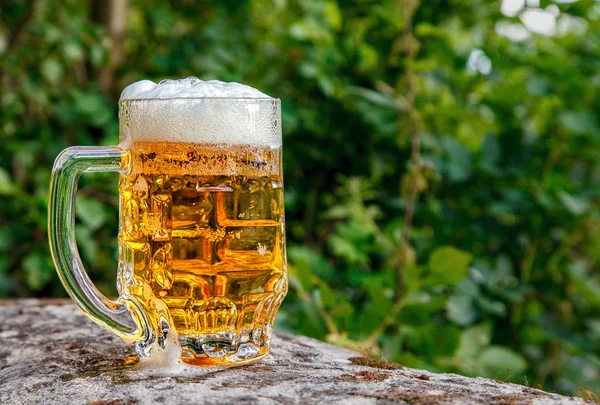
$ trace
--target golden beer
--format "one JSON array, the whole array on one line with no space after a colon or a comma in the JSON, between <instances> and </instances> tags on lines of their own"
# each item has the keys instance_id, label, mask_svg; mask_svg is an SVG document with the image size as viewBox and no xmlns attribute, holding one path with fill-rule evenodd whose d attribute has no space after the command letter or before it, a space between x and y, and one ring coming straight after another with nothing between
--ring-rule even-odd
<instances>
[{"instance_id":1,"label":"golden beer","mask_svg":"<svg viewBox=\"0 0 600 405\"><path fill-rule=\"evenodd\" d=\"M218 364L258 357L268 351L275 314L286 292L283 196L280 148L247 145L223 146L207 144L152 142L133 142L130 147L133 171L121 176L119 188L121 225L119 234L120 264L118 283L121 295L135 300L143 309L149 323L159 338L167 324L177 331L184 353L184 361L195 364Z\"/></svg>"}]
</instances>

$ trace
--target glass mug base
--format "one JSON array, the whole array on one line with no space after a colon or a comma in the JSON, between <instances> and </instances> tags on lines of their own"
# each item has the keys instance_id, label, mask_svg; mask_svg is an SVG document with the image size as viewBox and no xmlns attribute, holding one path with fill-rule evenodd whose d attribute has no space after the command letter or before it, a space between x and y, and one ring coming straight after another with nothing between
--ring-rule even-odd
<instances>
[{"instance_id":1,"label":"glass mug base","mask_svg":"<svg viewBox=\"0 0 600 405\"><path fill-rule=\"evenodd\" d=\"M194 366L202 366L206 367L215 366L235 367L250 364L261 360L269 353L269 349L264 349L256 355L251 357L240 359L234 354L225 356L221 358L217 359L206 356L202 356L198 357L194 355L191 357L186 357L182 356L181 360L186 364Z\"/></svg>"},{"instance_id":2,"label":"glass mug base","mask_svg":"<svg viewBox=\"0 0 600 405\"><path fill-rule=\"evenodd\" d=\"M263 345L252 342L249 342L233 345L226 341L218 340L218 337L209 337L204 339L188 338L179 338L178 342L181 348L180 362L185 364L197 366L224 366L228 367L244 365L256 362L262 359L269 353L271 342L270 338ZM152 345L148 346L142 342L136 342L135 348L140 357L149 357L152 349ZM167 350L166 346L153 350ZM197 343L200 341L204 343Z\"/></svg>"},{"instance_id":3,"label":"glass mug base","mask_svg":"<svg viewBox=\"0 0 600 405\"><path fill-rule=\"evenodd\" d=\"M236 366L258 361L268 354L271 344L274 319L287 289L286 277L280 277L272 292L258 292L242 294L241 299L236 301L223 297L214 297L207 300L199 301L194 306L194 300L181 298L173 299L152 297L149 287L141 288L150 299L144 300L143 295L129 296L124 301L132 311L141 314L140 321L150 333L147 339L135 342L136 351L140 357L151 357L156 353L159 357L161 352L172 352L173 345L177 351L167 357L179 359L183 363L202 366ZM126 291L136 291L135 286L127 286ZM176 303L185 308L173 307Z\"/></svg>"},{"instance_id":4,"label":"glass mug base","mask_svg":"<svg viewBox=\"0 0 600 405\"><path fill-rule=\"evenodd\" d=\"M211 366L235 366L252 363L263 358L269 353L270 341L266 344L262 346L249 342L240 344L235 347L226 342L220 341L213 341L207 340L199 346L195 343L190 344L189 339L179 339L182 347L182 354L181 359L184 363L192 365Z\"/></svg>"},{"instance_id":5,"label":"glass mug base","mask_svg":"<svg viewBox=\"0 0 600 405\"><path fill-rule=\"evenodd\" d=\"M152 357L156 351L170 352L174 345L177 355L184 364L204 366L235 366L247 364L264 358L270 351L274 318L286 292L276 295L266 294L268 298L256 305L241 305L239 313L211 308L208 312L208 317L212 318L213 334L198 326L197 318L207 318L207 313L188 310L189 319L196 319L196 325L192 325L188 322L182 324L182 319L171 316L181 310L174 308L168 308L161 300L154 298L151 305L141 305L138 300L134 306L132 299L127 300L130 308L135 307L144 314L142 318L147 330L151 331L148 339L135 342L136 351L140 357ZM243 324L245 320L250 320L250 327L240 328L228 328L230 326ZM218 332L214 329L227 330L230 332ZM190 326L194 327L195 331L190 331ZM235 304L229 301L235 309Z\"/></svg>"}]
</instances>

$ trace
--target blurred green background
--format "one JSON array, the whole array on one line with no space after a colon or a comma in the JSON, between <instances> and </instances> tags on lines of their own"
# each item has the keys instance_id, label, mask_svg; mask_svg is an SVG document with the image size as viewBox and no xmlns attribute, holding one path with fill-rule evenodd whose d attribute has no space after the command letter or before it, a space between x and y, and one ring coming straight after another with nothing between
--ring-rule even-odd
<instances>
[{"instance_id":1,"label":"blurred green background","mask_svg":"<svg viewBox=\"0 0 600 405\"><path fill-rule=\"evenodd\" d=\"M290 290L278 319L278 327L357 349L410 367L488 377L596 399L600 393L600 96L600 3L591 0L417 1L358 0L140 1L13 0L0 5L0 297L66 296L52 265L47 244L47 196L51 165L58 152L71 145L110 145L118 143L117 101L120 89L134 80L189 77L243 82L282 99ZM77 209L79 246L90 275L105 293L116 295L117 175L88 173L81 178Z\"/></svg>"}]
</instances>

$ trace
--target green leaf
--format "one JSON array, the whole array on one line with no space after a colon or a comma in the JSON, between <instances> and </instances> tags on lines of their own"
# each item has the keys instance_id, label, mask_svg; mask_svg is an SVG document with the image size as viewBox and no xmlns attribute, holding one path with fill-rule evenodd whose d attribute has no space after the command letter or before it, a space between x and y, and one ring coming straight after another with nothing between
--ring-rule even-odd
<instances>
[{"instance_id":1,"label":"green leaf","mask_svg":"<svg viewBox=\"0 0 600 405\"><path fill-rule=\"evenodd\" d=\"M293 249L290 249L290 265L289 267L290 277L296 279L302 289L306 291L311 291L316 279L311 267L308 256L303 255L301 251L297 251Z\"/></svg>"},{"instance_id":2,"label":"green leaf","mask_svg":"<svg viewBox=\"0 0 600 405\"><path fill-rule=\"evenodd\" d=\"M403 341L403 337L401 334L397 334L391 337L385 337L382 350L385 358L390 359L395 359L401 351Z\"/></svg>"},{"instance_id":3,"label":"green leaf","mask_svg":"<svg viewBox=\"0 0 600 405\"><path fill-rule=\"evenodd\" d=\"M77 199L76 208L76 215L92 232L98 229L107 221L105 206L96 200L90 198L82 197Z\"/></svg>"},{"instance_id":4,"label":"green leaf","mask_svg":"<svg viewBox=\"0 0 600 405\"><path fill-rule=\"evenodd\" d=\"M490 299L484 296L483 296L476 300L477 304L482 311L500 317L506 315L506 305L502 302Z\"/></svg>"},{"instance_id":5,"label":"green leaf","mask_svg":"<svg viewBox=\"0 0 600 405\"><path fill-rule=\"evenodd\" d=\"M374 68L378 65L379 57L376 48L369 45L365 43L361 46L359 50L360 58L360 69L364 71Z\"/></svg>"},{"instance_id":6,"label":"green leaf","mask_svg":"<svg viewBox=\"0 0 600 405\"><path fill-rule=\"evenodd\" d=\"M4 54L7 48L7 36L4 32L0 32L0 55Z\"/></svg>"},{"instance_id":7,"label":"green leaf","mask_svg":"<svg viewBox=\"0 0 600 405\"><path fill-rule=\"evenodd\" d=\"M8 172L4 169L0 167L0 195L13 195L17 190Z\"/></svg>"},{"instance_id":8,"label":"green leaf","mask_svg":"<svg viewBox=\"0 0 600 405\"><path fill-rule=\"evenodd\" d=\"M463 326L471 325L477 318L477 311L473 304L473 300L471 297L461 294L455 294L450 297L447 303L446 307L448 318L456 324Z\"/></svg>"},{"instance_id":9,"label":"green leaf","mask_svg":"<svg viewBox=\"0 0 600 405\"><path fill-rule=\"evenodd\" d=\"M319 297L321 302L325 308L331 308L335 307L338 300L335 292L325 282L321 282L318 287Z\"/></svg>"},{"instance_id":10,"label":"green leaf","mask_svg":"<svg viewBox=\"0 0 600 405\"><path fill-rule=\"evenodd\" d=\"M60 63L54 58L48 58L41 63L40 69L42 74L47 81L53 84L57 84L61 79L63 75L63 69Z\"/></svg>"},{"instance_id":11,"label":"green leaf","mask_svg":"<svg viewBox=\"0 0 600 405\"><path fill-rule=\"evenodd\" d=\"M14 287L11 278L6 274L2 271L1 273L0 271L0 298L4 298L9 295L13 288ZM4 264L6 258L0 257L0 270L4 270L5 264L5 262Z\"/></svg>"},{"instance_id":12,"label":"green leaf","mask_svg":"<svg viewBox=\"0 0 600 405\"><path fill-rule=\"evenodd\" d=\"M335 85L333 81L330 77L324 76L320 76L317 80L319 87L323 93L327 96L332 96L334 93L335 89Z\"/></svg>"},{"instance_id":13,"label":"green leaf","mask_svg":"<svg viewBox=\"0 0 600 405\"><path fill-rule=\"evenodd\" d=\"M457 327L452 325L449 325L439 328L439 332L435 334L436 345L435 354L437 356L451 356L457 349L460 343L460 338L462 331Z\"/></svg>"},{"instance_id":14,"label":"green leaf","mask_svg":"<svg viewBox=\"0 0 600 405\"><path fill-rule=\"evenodd\" d=\"M12 242L15 236L15 230L11 227L7 226L3 226L1 227L0 228L0 252L4 252L8 251L11 247ZM5 257L7 256L5 255L1 255Z\"/></svg>"},{"instance_id":15,"label":"green leaf","mask_svg":"<svg viewBox=\"0 0 600 405\"><path fill-rule=\"evenodd\" d=\"M330 315L335 318L346 318L351 316L354 314L355 310L351 303L347 301L344 297L338 296L338 301L335 307L330 310Z\"/></svg>"},{"instance_id":16,"label":"green leaf","mask_svg":"<svg viewBox=\"0 0 600 405\"><path fill-rule=\"evenodd\" d=\"M341 205L337 205L330 207L324 214L323 212L323 217L327 219L340 219L349 217L351 215L351 211L348 207ZM287 207L287 203L286 201L286 205Z\"/></svg>"},{"instance_id":17,"label":"green leaf","mask_svg":"<svg viewBox=\"0 0 600 405\"><path fill-rule=\"evenodd\" d=\"M367 228L362 224L353 220L339 224L336 229L336 233L329 238L328 242L335 256L345 259L348 263L359 266L366 266L369 262L368 248L369 244L368 242L370 235Z\"/></svg>"},{"instance_id":18,"label":"green leaf","mask_svg":"<svg viewBox=\"0 0 600 405\"><path fill-rule=\"evenodd\" d=\"M78 61L82 59L84 55L84 52L80 44L74 41L67 41L63 46L63 53L65 58L71 62Z\"/></svg>"},{"instance_id":19,"label":"green leaf","mask_svg":"<svg viewBox=\"0 0 600 405\"><path fill-rule=\"evenodd\" d=\"M330 26L335 30L339 30L342 26L342 16L337 4L337 2L333 1L326 1L326 16Z\"/></svg>"},{"instance_id":20,"label":"green leaf","mask_svg":"<svg viewBox=\"0 0 600 405\"><path fill-rule=\"evenodd\" d=\"M380 302L367 304L362 308L358 317L358 325L365 336L379 326L386 316L388 316L393 306L393 302L390 300L385 300Z\"/></svg>"},{"instance_id":21,"label":"green leaf","mask_svg":"<svg viewBox=\"0 0 600 405\"><path fill-rule=\"evenodd\" d=\"M372 103L376 106L387 108L394 110L400 110L400 103L395 100L394 98L389 95L371 89L360 87L355 86L351 86L347 88L348 94L358 96L363 98Z\"/></svg>"},{"instance_id":22,"label":"green leaf","mask_svg":"<svg viewBox=\"0 0 600 405\"><path fill-rule=\"evenodd\" d=\"M583 261L577 261L568 266L568 270L573 287L575 288L578 296L585 298L589 305L600 309L600 279L588 273L585 265Z\"/></svg>"},{"instance_id":23,"label":"green leaf","mask_svg":"<svg viewBox=\"0 0 600 405\"><path fill-rule=\"evenodd\" d=\"M481 324L463 331L460 337L459 346L455 355L459 359L465 359L477 357L482 348L489 345L491 338L491 324Z\"/></svg>"},{"instance_id":24,"label":"green leaf","mask_svg":"<svg viewBox=\"0 0 600 405\"><path fill-rule=\"evenodd\" d=\"M101 43L96 43L91 46L90 53L90 60L93 66L96 67L101 65L106 54L105 46Z\"/></svg>"},{"instance_id":25,"label":"green leaf","mask_svg":"<svg viewBox=\"0 0 600 405\"><path fill-rule=\"evenodd\" d=\"M82 226L84 227L77 227L76 234L76 239L78 244L81 248L81 252L83 257L89 262L95 262L97 257L98 251L98 242L96 238L92 235L92 231L88 227Z\"/></svg>"},{"instance_id":26,"label":"green leaf","mask_svg":"<svg viewBox=\"0 0 600 405\"><path fill-rule=\"evenodd\" d=\"M49 263L49 258L46 254L42 254L39 252L34 252L24 259L22 264L27 284L32 290L38 291L47 285L50 280L54 277L55 273L54 269L51 263Z\"/></svg>"},{"instance_id":27,"label":"green leaf","mask_svg":"<svg viewBox=\"0 0 600 405\"><path fill-rule=\"evenodd\" d=\"M405 295L408 295L420 287L421 287L421 277L424 270L424 266L418 266L414 264L407 264L405 268L404 280L405 290Z\"/></svg>"},{"instance_id":28,"label":"green leaf","mask_svg":"<svg viewBox=\"0 0 600 405\"><path fill-rule=\"evenodd\" d=\"M445 137L442 143L448 157L447 172L450 179L455 182L462 182L468 179L472 174L472 156L469 150L463 146L454 139L449 137Z\"/></svg>"},{"instance_id":29,"label":"green leaf","mask_svg":"<svg viewBox=\"0 0 600 405\"><path fill-rule=\"evenodd\" d=\"M560 200L563 205L571 214L576 215L581 215L585 213L589 208L589 201L584 197L571 195L561 190L558 194Z\"/></svg>"},{"instance_id":30,"label":"green leaf","mask_svg":"<svg viewBox=\"0 0 600 405\"><path fill-rule=\"evenodd\" d=\"M482 147L482 158L481 167L485 170L493 174L497 174L499 172L498 165L500 158L501 152L499 143L497 137L489 134L485 136Z\"/></svg>"},{"instance_id":31,"label":"green leaf","mask_svg":"<svg viewBox=\"0 0 600 405\"><path fill-rule=\"evenodd\" d=\"M523 357L507 347L501 346L490 346L483 351L480 357L480 360L486 372L487 376L494 377L501 375L507 375L518 376L522 375L527 367L527 362Z\"/></svg>"},{"instance_id":32,"label":"green leaf","mask_svg":"<svg viewBox=\"0 0 600 405\"><path fill-rule=\"evenodd\" d=\"M335 270L325 258L307 246L299 246L297 245L289 247L287 256L293 263L299 266L304 266L304 269L309 268L316 276L330 280L335 278L336 272Z\"/></svg>"},{"instance_id":33,"label":"green leaf","mask_svg":"<svg viewBox=\"0 0 600 405\"><path fill-rule=\"evenodd\" d=\"M576 134L592 133L597 136L600 136L600 130L593 116L588 111L564 111L559 116L559 122L569 131Z\"/></svg>"},{"instance_id":34,"label":"green leaf","mask_svg":"<svg viewBox=\"0 0 600 405\"><path fill-rule=\"evenodd\" d=\"M337 235L330 236L329 242L333 252L337 256L342 257L346 259L349 263L354 263L363 265L367 263L368 257L355 246L352 242L345 239Z\"/></svg>"},{"instance_id":35,"label":"green leaf","mask_svg":"<svg viewBox=\"0 0 600 405\"><path fill-rule=\"evenodd\" d=\"M468 267L474 257L469 253L455 248L451 246L444 246L439 248L438 248L430 255L428 265L431 273L438 276L452 286L457 283L468 274Z\"/></svg>"}]
</instances>

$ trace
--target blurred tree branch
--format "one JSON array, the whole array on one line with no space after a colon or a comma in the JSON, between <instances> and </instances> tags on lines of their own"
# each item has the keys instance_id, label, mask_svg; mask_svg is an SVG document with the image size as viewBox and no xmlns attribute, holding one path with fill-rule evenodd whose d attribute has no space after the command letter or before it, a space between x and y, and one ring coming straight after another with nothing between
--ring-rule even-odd
<instances>
[{"instance_id":1,"label":"blurred tree branch","mask_svg":"<svg viewBox=\"0 0 600 405\"><path fill-rule=\"evenodd\" d=\"M23 35L26 31L27 27L35 17L41 5L42 0L32 0L30 5L27 10L24 16L14 24L14 28L11 30L7 30L5 23L0 22L1 26L0 29L13 32L8 32L7 43L4 53L8 54L11 51L18 45L21 40Z\"/></svg>"},{"instance_id":2,"label":"blurred tree branch","mask_svg":"<svg viewBox=\"0 0 600 405\"><path fill-rule=\"evenodd\" d=\"M0 14L0 34L6 37L6 47L2 53L6 55L19 45L28 26L34 19L42 3L42 0L32 0L24 16L15 23L12 29L8 27L5 21L3 21L2 14ZM5 88L7 84L5 79L3 63L0 63L0 88Z\"/></svg>"},{"instance_id":3,"label":"blurred tree branch","mask_svg":"<svg viewBox=\"0 0 600 405\"><path fill-rule=\"evenodd\" d=\"M416 85L416 75L412 66L416 56L416 39L413 33L413 19L420 4L420 0L401 0L403 7L403 28L397 40L397 48L403 57L404 67L403 76L404 80L400 80L395 91L388 87L385 92L393 92L395 98L401 102L405 109L411 148L411 159L408 169L409 187L401 235L401 239L394 256L397 263L396 272L397 279L395 303L391 310L379 325L371 333L360 346L369 353L374 352L374 347L378 339L394 321L404 306L404 285L406 264L414 258L410 244L410 232L416 204L421 189L420 184L422 168L420 142L418 129L419 123L418 114L415 107Z\"/></svg>"},{"instance_id":4,"label":"blurred tree branch","mask_svg":"<svg viewBox=\"0 0 600 405\"><path fill-rule=\"evenodd\" d=\"M114 75L115 71L122 63L124 59L124 43L126 32L126 19L128 4L128 0L94 0L92 7L92 17L93 21L106 28L107 33L110 40L110 59L107 65L101 67L98 73L100 89L106 94L114 90Z\"/></svg>"},{"instance_id":5,"label":"blurred tree branch","mask_svg":"<svg viewBox=\"0 0 600 405\"><path fill-rule=\"evenodd\" d=\"M410 187L407 198L401 238L398 250L397 281L396 290L396 303L402 300L404 288L405 269L410 249L410 232L416 204L419 192L419 180L421 173L421 160L420 143L418 131L418 118L415 106L416 82L415 73L412 66L416 55L415 38L413 32L413 18L419 6L419 0L402 0L404 24L403 29L399 37L401 53L404 58L404 84L399 84L397 93L402 93L402 86L404 90L404 99L406 106L406 110L408 126L408 134L410 138L411 148Z\"/></svg>"}]
</instances>

